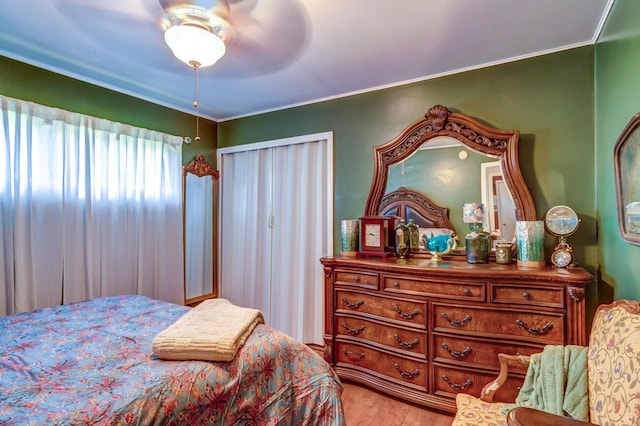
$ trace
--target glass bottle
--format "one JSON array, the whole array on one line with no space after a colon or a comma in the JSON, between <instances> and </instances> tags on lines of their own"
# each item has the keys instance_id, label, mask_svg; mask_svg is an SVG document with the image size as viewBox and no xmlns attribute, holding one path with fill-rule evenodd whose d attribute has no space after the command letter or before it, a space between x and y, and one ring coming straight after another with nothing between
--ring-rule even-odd
<instances>
[{"instance_id":1,"label":"glass bottle","mask_svg":"<svg viewBox=\"0 0 640 426\"><path fill-rule=\"evenodd\" d=\"M484 232L482 223L469 223L470 233L466 235L465 240L467 263L487 263L492 242L490 234Z\"/></svg>"},{"instance_id":2,"label":"glass bottle","mask_svg":"<svg viewBox=\"0 0 640 426\"><path fill-rule=\"evenodd\" d=\"M399 223L395 226L395 245L397 255L402 259L406 259L409 255L410 247L410 240L409 229L407 225L403 219L399 219Z\"/></svg>"},{"instance_id":3,"label":"glass bottle","mask_svg":"<svg viewBox=\"0 0 640 426\"><path fill-rule=\"evenodd\" d=\"M419 235L419 227L414 223L414 219L410 219L407 225L409 232L410 248L410 252L417 252L419 249L420 240Z\"/></svg>"}]
</instances>

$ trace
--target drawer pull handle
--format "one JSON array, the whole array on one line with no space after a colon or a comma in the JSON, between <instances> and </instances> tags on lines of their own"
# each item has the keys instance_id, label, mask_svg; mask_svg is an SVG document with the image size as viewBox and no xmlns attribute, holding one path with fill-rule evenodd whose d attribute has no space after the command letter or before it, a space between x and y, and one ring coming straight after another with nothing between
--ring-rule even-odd
<instances>
[{"instance_id":1,"label":"drawer pull handle","mask_svg":"<svg viewBox=\"0 0 640 426\"><path fill-rule=\"evenodd\" d=\"M356 329L351 329L344 321L342 324L343 328L345 328L349 334L354 335L354 336L359 334L366 328L362 325Z\"/></svg>"},{"instance_id":2,"label":"drawer pull handle","mask_svg":"<svg viewBox=\"0 0 640 426\"><path fill-rule=\"evenodd\" d=\"M443 312L440 316L447 321L453 326L459 327L464 325L468 322L472 320L472 318L470 315L466 315L462 320L454 320L450 318L449 318L447 314Z\"/></svg>"},{"instance_id":3,"label":"drawer pull handle","mask_svg":"<svg viewBox=\"0 0 640 426\"><path fill-rule=\"evenodd\" d=\"M360 276L355 276L354 278L354 282L356 283L360 283L361 279Z\"/></svg>"},{"instance_id":4,"label":"drawer pull handle","mask_svg":"<svg viewBox=\"0 0 640 426\"><path fill-rule=\"evenodd\" d=\"M531 298L532 298L530 293L528 292L524 292L522 295L523 298L527 300L531 300Z\"/></svg>"},{"instance_id":5,"label":"drawer pull handle","mask_svg":"<svg viewBox=\"0 0 640 426\"><path fill-rule=\"evenodd\" d=\"M366 357L364 353L357 354L351 351L349 351L345 349L342 350L344 351L342 351L345 356L351 360L360 360Z\"/></svg>"},{"instance_id":6,"label":"drawer pull handle","mask_svg":"<svg viewBox=\"0 0 640 426\"><path fill-rule=\"evenodd\" d=\"M546 335L553 327L552 323L547 323L544 327L540 328L532 328L522 321L518 319L517 321L516 319L516 324L522 327L528 332L535 335Z\"/></svg>"},{"instance_id":7,"label":"drawer pull handle","mask_svg":"<svg viewBox=\"0 0 640 426\"><path fill-rule=\"evenodd\" d=\"M394 288L399 288L400 286L400 284L396 281L394 281L392 285L393 285Z\"/></svg>"},{"instance_id":8,"label":"drawer pull handle","mask_svg":"<svg viewBox=\"0 0 640 426\"><path fill-rule=\"evenodd\" d=\"M447 383L451 388L458 391L462 391L466 389L468 387L473 385L473 382L469 379L468 379L462 384L452 383L446 375L441 375L441 379Z\"/></svg>"},{"instance_id":9,"label":"drawer pull handle","mask_svg":"<svg viewBox=\"0 0 640 426\"><path fill-rule=\"evenodd\" d=\"M393 305L393 310L399 314L402 318L407 319L413 319L417 314L418 316L419 312L417 309L412 312L408 313L403 313L401 309L396 305Z\"/></svg>"},{"instance_id":10,"label":"drawer pull handle","mask_svg":"<svg viewBox=\"0 0 640 426\"><path fill-rule=\"evenodd\" d=\"M471 290L470 290L466 288L463 290L463 294L466 296L471 296L472 294Z\"/></svg>"},{"instance_id":11,"label":"drawer pull handle","mask_svg":"<svg viewBox=\"0 0 640 426\"><path fill-rule=\"evenodd\" d=\"M350 303L345 296L344 298L343 296L342 300L349 308L353 309L357 309L362 305L364 304L364 301L362 300L358 302L354 303Z\"/></svg>"},{"instance_id":12,"label":"drawer pull handle","mask_svg":"<svg viewBox=\"0 0 640 426\"><path fill-rule=\"evenodd\" d=\"M411 342L408 343L403 341L398 335L399 334L394 334L394 337L397 342L403 347L409 349L413 348L415 346L419 343L419 339L417 338L416 338Z\"/></svg>"},{"instance_id":13,"label":"drawer pull handle","mask_svg":"<svg viewBox=\"0 0 640 426\"><path fill-rule=\"evenodd\" d=\"M472 348L468 347L468 346L461 352L450 349L446 343L442 343L441 346L444 349L453 357L456 358L463 358L465 357L472 352Z\"/></svg>"},{"instance_id":14,"label":"drawer pull handle","mask_svg":"<svg viewBox=\"0 0 640 426\"><path fill-rule=\"evenodd\" d=\"M420 374L420 370L416 369L412 372L403 371L397 363L394 363L394 368L399 372L401 376L411 379Z\"/></svg>"}]
</instances>

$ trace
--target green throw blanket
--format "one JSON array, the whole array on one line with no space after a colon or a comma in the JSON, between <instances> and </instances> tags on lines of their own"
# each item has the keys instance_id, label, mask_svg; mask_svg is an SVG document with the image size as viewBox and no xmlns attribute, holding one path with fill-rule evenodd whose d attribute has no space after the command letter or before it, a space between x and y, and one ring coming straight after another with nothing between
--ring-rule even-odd
<instances>
[{"instance_id":1,"label":"green throw blanket","mask_svg":"<svg viewBox=\"0 0 640 426\"><path fill-rule=\"evenodd\" d=\"M558 415L565 416L584 421L589 421L588 385L587 380L587 347L572 345L565 346L547 345L541 353L531 355L531 361L522 387L516 400L515 406L523 406L530 407Z\"/></svg>"}]
</instances>

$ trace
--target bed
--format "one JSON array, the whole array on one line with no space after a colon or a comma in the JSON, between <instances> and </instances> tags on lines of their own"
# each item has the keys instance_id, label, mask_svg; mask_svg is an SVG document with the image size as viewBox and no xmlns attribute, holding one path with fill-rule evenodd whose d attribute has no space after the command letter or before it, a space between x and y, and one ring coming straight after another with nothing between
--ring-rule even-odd
<instances>
[{"instance_id":1,"label":"bed","mask_svg":"<svg viewBox=\"0 0 640 426\"><path fill-rule=\"evenodd\" d=\"M190 308L140 296L128 295L101 298L0 318L0 425L87 424L107 425L116 424L266 424L343 425L344 418L340 399L342 384L326 362L312 350L283 333L263 324L257 325L231 362L163 361L154 355L151 348L152 338L187 312Z\"/></svg>"}]
</instances>

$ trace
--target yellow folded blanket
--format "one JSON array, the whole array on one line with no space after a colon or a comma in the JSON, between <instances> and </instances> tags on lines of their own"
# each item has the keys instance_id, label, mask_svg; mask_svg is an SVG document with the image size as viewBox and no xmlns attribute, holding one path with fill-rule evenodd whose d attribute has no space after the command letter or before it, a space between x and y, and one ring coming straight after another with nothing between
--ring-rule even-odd
<instances>
[{"instance_id":1,"label":"yellow folded blanket","mask_svg":"<svg viewBox=\"0 0 640 426\"><path fill-rule=\"evenodd\" d=\"M226 299L210 299L204 301L187 313L166 329L160 332L154 339L152 345L153 352L162 359L179 360L232 361L239 347L243 345L245 341L257 324L264 323L263 313L258 310L236 306Z\"/></svg>"}]
</instances>

